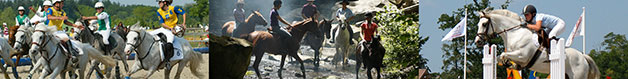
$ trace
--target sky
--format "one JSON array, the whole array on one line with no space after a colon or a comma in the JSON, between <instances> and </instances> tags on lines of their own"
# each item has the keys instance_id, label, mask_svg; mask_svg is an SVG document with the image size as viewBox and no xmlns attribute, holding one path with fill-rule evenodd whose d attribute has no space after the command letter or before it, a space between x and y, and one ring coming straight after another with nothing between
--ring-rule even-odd
<instances>
[{"instance_id":1,"label":"sky","mask_svg":"<svg viewBox=\"0 0 628 79\"><path fill-rule=\"evenodd\" d=\"M628 0L594 0L596 1L588 0L513 0L507 9L517 13L521 13L521 9L528 4L533 4L539 13L544 13L557 16L565 21L565 25L564 32L559 37L567 39L582 11L582 7L586 7L586 49L587 53L593 49L602 49L601 44L600 44L604 39L604 35L611 32L618 34L628 34L628 25L625 24L628 18L626 7L628 7ZM424 36L429 36L430 38L425 44L422 51L420 53L429 60L428 65L432 71L430 72L442 72L443 60L443 56L444 51L441 50L442 44L445 43L440 41L450 29L442 30L438 29L439 25L437 22L441 14L446 14L450 15L453 11L463 7L463 5L473 3L473 0L421 0L420 5L420 24L421 22L420 33ZM582 51L582 37L576 37L571 47ZM504 3L505 0L491 0L491 6L496 7Z\"/></svg>"}]
</instances>

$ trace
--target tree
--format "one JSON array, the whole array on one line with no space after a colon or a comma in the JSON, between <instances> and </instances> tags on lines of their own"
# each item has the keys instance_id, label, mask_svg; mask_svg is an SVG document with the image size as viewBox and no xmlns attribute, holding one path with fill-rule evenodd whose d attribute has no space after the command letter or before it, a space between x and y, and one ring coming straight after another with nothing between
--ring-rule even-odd
<instances>
[{"instance_id":1,"label":"tree","mask_svg":"<svg viewBox=\"0 0 628 79\"><path fill-rule=\"evenodd\" d=\"M610 32L604 36L605 40L600 44L605 48L601 49L595 49L591 50L589 56L590 56L595 60L597 65L599 69L602 74L600 74L604 77L608 76L612 78L628 78L628 63L623 62L627 60L628 60L628 54L625 52L628 52L628 41L625 35L617 34Z\"/></svg>"},{"instance_id":2,"label":"tree","mask_svg":"<svg viewBox=\"0 0 628 79\"><path fill-rule=\"evenodd\" d=\"M397 77L407 79L412 79L418 75L418 70L424 68L429 69L426 65L428 60L422 57L420 53L422 45L430 38L428 37L424 37L419 34L419 28L420 26L418 16L419 18L419 13L404 14L400 11L390 6L394 6L395 5L386 5L385 8L389 8L384 12L376 14L375 18L374 18L376 22L379 21L378 25L380 25L381 29L381 34L383 46L386 48L386 53L384 59L384 63L386 66L384 71L392 74L388 75L391 77Z\"/></svg>"},{"instance_id":3,"label":"tree","mask_svg":"<svg viewBox=\"0 0 628 79\"><path fill-rule=\"evenodd\" d=\"M473 43L476 35L477 29L477 24L480 18L475 12L483 10L486 8L491 8L489 0L485 0L477 1L479 0L474 0L474 3L464 5L464 7L453 11L451 15L446 14L442 14L438 21L440 25L439 29L440 29L446 32L446 29L452 28L464 18L464 14L466 9L468 11L467 28L467 39L462 38L457 38L453 39L450 43L446 43L442 45L443 47L441 48L444 52L443 58L445 58L443 61L444 65L440 68L444 70L439 77L446 79L462 78L464 68L463 65L465 61L467 61L467 78L482 78L482 69L483 65L481 62L483 46L477 44L485 44L485 43L498 45L496 46L498 47L497 51L504 51L503 42L502 37L493 38L487 41L483 41L478 43ZM498 78L505 78L505 68L501 66L498 66L497 74ZM464 47L467 47L467 59L468 60L464 60ZM507 2L500 7L503 9L507 9L509 1L505 1ZM501 52L498 52L497 55L501 54ZM463 44L467 42L466 46Z\"/></svg>"},{"instance_id":4,"label":"tree","mask_svg":"<svg viewBox=\"0 0 628 79\"><path fill-rule=\"evenodd\" d=\"M2 8L2 12L0 12L1 15L0 16L1 20L0 18L0 22L6 23L8 25L6 26L11 26L15 25L15 18L17 14L17 13L16 9L15 9L11 7L7 7L3 9ZM3 27L2 27L3 29L5 28Z\"/></svg>"}]
</instances>

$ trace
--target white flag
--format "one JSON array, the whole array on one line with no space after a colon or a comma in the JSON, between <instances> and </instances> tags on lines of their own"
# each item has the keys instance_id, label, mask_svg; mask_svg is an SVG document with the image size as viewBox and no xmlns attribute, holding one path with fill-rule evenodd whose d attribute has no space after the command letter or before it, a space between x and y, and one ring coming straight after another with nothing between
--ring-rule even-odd
<instances>
[{"instance_id":1,"label":"white flag","mask_svg":"<svg viewBox=\"0 0 628 79\"><path fill-rule=\"evenodd\" d=\"M447 34L446 35L441 41L450 41L454 38L461 37L461 36L465 36L466 34L466 26L467 16L465 13L465 16L462 21L461 21Z\"/></svg>"},{"instance_id":2,"label":"white flag","mask_svg":"<svg viewBox=\"0 0 628 79\"><path fill-rule=\"evenodd\" d=\"M583 29L585 25L584 26L585 22L584 23L585 19L585 11L583 7L583 11L581 15L575 25L567 41L565 46L568 47L572 44L574 38L578 36L584 36L584 29Z\"/></svg>"}]
</instances>

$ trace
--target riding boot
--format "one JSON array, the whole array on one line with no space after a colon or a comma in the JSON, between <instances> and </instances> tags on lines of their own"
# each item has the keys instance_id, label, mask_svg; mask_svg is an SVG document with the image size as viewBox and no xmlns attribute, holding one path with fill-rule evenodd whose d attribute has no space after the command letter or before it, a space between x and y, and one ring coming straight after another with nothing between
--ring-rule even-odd
<instances>
[{"instance_id":1,"label":"riding boot","mask_svg":"<svg viewBox=\"0 0 628 79\"><path fill-rule=\"evenodd\" d=\"M353 37L353 33L354 33L351 27L350 28L350 24L346 29L348 29L349 35L349 44L352 45L355 43L352 41Z\"/></svg>"},{"instance_id":2,"label":"riding boot","mask_svg":"<svg viewBox=\"0 0 628 79\"><path fill-rule=\"evenodd\" d=\"M172 58L174 52L174 48L172 43L168 43L164 44L164 46L166 50L164 50L164 55L165 55L164 59L165 57L164 61L167 68L171 68L170 62L170 58Z\"/></svg>"}]
</instances>

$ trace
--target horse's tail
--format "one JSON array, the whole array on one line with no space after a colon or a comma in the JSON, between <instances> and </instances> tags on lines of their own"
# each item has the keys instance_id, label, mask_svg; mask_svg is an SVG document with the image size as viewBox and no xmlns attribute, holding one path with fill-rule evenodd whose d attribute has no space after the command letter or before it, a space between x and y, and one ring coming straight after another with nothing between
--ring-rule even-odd
<instances>
[{"instance_id":1,"label":"horse's tail","mask_svg":"<svg viewBox=\"0 0 628 79\"><path fill-rule=\"evenodd\" d=\"M189 67L194 76L198 77L199 79L204 77L204 75L199 71L199 67L201 67L201 63L204 62L203 59L202 55L199 52L191 51L189 55L187 56L191 58L186 61L189 61Z\"/></svg>"},{"instance_id":2,"label":"horse's tail","mask_svg":"<svg viewBox=\"0 0 628 79\"><path fill-rule=\"evenodd\" d=\"M589 71L588 78L586 79L599 79L601 75L601 73L599 71L598 67L595 62L590 56L583 54L589 65Z\"/></svg>"},{"instance_id":3,"label":"horse's tail","mask_svg":"<svg viewBox=\"0 0 628 79\"><path fill-rule=\"evenodd\" d=\"M111 67L115 66L116 62L111 56L107 56L103 55L102 51L98 50L95 48L94 48L90 45L86 44L82 44L81 48L82 47L85 47L82 49L84 49L83 51L87 53L89 57L89 58L94 59L95 59L106 65Z\"/></svg>"}]
</instances>

